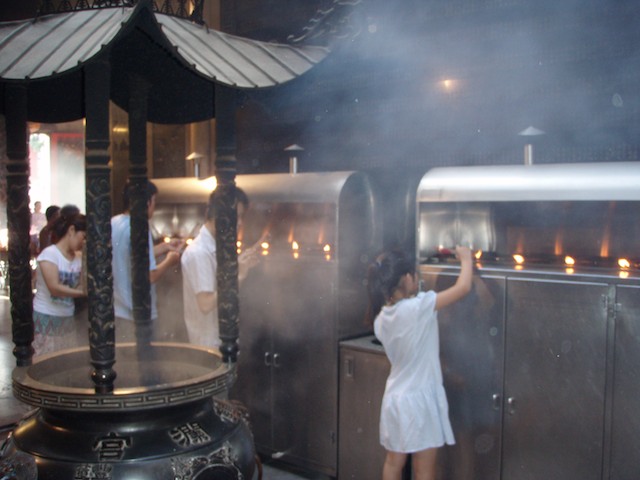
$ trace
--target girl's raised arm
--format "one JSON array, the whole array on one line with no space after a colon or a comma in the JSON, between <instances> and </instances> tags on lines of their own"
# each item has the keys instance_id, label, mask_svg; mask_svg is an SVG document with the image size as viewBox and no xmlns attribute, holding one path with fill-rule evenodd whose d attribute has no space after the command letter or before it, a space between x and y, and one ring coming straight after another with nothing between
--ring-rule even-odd
<instances>
[{"instance_id":1,"label":"girl's raised arm","mask_svg":"<svg viewBox=\"0 0 640 480\"><path fill-rule=\"evenodd\" d=\"M435 309L438 310L454 303L462 298L470 292L472 284L472 269L473 271L471 252L468 247L456 246L456 252L461 264L461 268L460 273L454 285L436 294L436 302Z\"/></svg>"}]
</instances>

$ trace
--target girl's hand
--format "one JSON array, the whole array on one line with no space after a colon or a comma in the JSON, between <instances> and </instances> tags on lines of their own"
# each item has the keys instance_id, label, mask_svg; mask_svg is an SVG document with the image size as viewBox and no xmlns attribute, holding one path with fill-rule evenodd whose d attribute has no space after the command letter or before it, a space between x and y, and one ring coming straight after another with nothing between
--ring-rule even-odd
<instances>
[{"instance_id":1,"label":"girl's hand","mask_svg":"<svg viewBox=\"0 0 640 480\"><path fill-rule=\"evenodd\" d=\"M456 254L457 258L462 262L460 263L464 263L468 262L471 263L472 257L471 251L469 247L463 246L456 246Z\"/></svg>"}]
</instances>

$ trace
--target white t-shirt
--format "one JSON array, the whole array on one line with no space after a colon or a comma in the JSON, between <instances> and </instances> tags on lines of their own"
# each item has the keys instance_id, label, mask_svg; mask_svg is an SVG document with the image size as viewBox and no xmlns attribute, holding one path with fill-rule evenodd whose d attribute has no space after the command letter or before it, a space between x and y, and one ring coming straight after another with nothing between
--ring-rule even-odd
<instances>
[{"instance_id":1,"label":"white t-shirt","mask_svg":"<svg viewBox=\"0 0 640 480\"><path fill-rule=\"evenodd\" d=\"M112 239L112 263L114 298L114 310L115 316L133 321L132 278L131 266L132 266L130 237L131 233L130 215L126 214L118 214L111 219ZM151 319L158 318L155 285L151 284ZM156 270L156 262L153 250L153 240L149 232L149 271Z\"/></svg>"},{"instance_id":2,"label":"white t-shirt","mask_svg":"<svg viewBox=\"0 0 640 480\"><path fill-rule=\"evenodd\" d=\"M391 371L387 380L382 403L380 422L380 442L387 450L408 453L455 443L454 437L448 415L448 404L444 388L439 353L439 339L437 313L435 309L436 295L433 291L418 293L415 297L404 299L391 306L384 306L374 322L374 332L384 347L391 364Z\"/></svg>"},{"instance_id":3,"label":"white t-shirt","mask_svg":"<svg viewBox=\"0 0 640 480\"><path fill-rule=\"evenodd\" d=\"M44 314L65 317L73 316L75 308L74 298L68 297L57 297L52 295L48 289L40 268L40 264L44 262L49 262L57 266L59 282L73 288L77 288L80 283L82 261L80 257L75 256L73 260L68 260L62 253L56 245L51 245L44 249L37 258L38 265L36 277L36 293L34 297L33 305L34 311Z\"/></svg>"},{"instance_id":4,"label":"white t-shirt","mask_svg":"<svg viewBox=\"0 0 640 480\"><path fill-rule=\"evenodd\" d=\"M184 316L190 343L214 348L220 346L218 318L216 308L204 315L197 305L196 294L203 292L216 292L216 273L217 267L215 239L206 227L202 226L198 235L186 249L181 257L181 263L183 279L183 292Z\"/></svg>"}]
</instances>

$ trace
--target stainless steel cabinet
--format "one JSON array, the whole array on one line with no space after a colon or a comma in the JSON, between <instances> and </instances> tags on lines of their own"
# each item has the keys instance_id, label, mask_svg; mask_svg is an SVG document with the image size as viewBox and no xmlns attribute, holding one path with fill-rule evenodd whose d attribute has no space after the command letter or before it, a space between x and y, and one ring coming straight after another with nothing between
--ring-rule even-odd
<instances>
[{"instance_id":1,"label":"stainless steel cabinet","mask_svg":"<svg viewBox=\"0 0 640 480\"><path fill-rule=\"evenodd\" d=\"M615 310L616 321L615 336L615 357L613 371L613 384L611 402L614 407L612 412L610 480L637 480L640 470L640 418L638 414L640 403L640 287L625 286L617 288Z\"/></svg>"},{"instance_id":2,"label":"stainless steel cabinet","mask_svg":"<svg viewBox=\"0 0 640 480\"><path fill-rule=\"evenodd\" d=\"M507 284L508 296L506 315L505 386L503 396L503 438L502 479L560 478L564 480L596 480L601 478L602 467L607 337L607 304L608 286L604 284L582 282L523 279L509 279Z\"/></svg>"},{"instance_id":3,"label":"stainless steel cabinet","mask_svg":"<svg viewBox=\"0 0 640 480\"><path fill-rule=\"evenodd\" d=\"M321 263L303 262L293 265L265 258L247 280L247 290L252 292L250 299L241 298L240 353L238 365L238 381L231 393L232 397L241 400L249 409L256 447L259 452L314 470L335 475L337 452L337 378L338 340L333 321L335 304L335 289L331 281L332 267ZM273 296L273 289L281 290L291 301L281 301Z\"/></svg>"},{"instance_id":4,"label":"stainless steel cabinet","mask_svg":"<svg viewBox=\"0 0 640 480\"><path fill-rule=\"evenodd\" d=\"M475 277L473 292L462 301L440 312L442 362L452 422L457 444L444 450L440 464L441 478L451 480L517 480L547 478L569 480L630 479L638 476L640 437L636 415L640 366L640 288L615 285L615 278L605 278L514 274L506 275L485 271ZM421 272L426 287L440 290L452 284L455 278L450 270L423 266Z\"/></svg>"},{"instance_id":5,"label":"stainless steel cabinet","mask_svg":"<svg viewBox=\"0 0 640 480\"><path fill-rule=\"evenodd\" d=\"M366 176L353 172L336 172L319 174L271 175L243 177L243 186L251 199L251 207L244 216L241 245L260 245L261 260L241 286L240 292L238 381L230 395L248 407L257 449L262 455L271 455L291 464L332 476L337 474L338 438L338 346L340 341L370 332L370 327L365 324L366 292L362 285L370 255L377 250L377 234L374 228L372 193Z\"/></svg>"},{"instance_id":6,"label":"stainless steel cabinet","mask_svg":"<svg viewBox=\"0 0 640 480\"><path fill-rule=\"evenodd\" d=\"M373 343L374 335L341 342L340 347L339 418L339 443L338 476L339 480L368 480L380 478L385 457L385 451L379 442L379 423L380 409L386 381L390 370L390 364L381 345Z\"/></svg>"}]
</instances>

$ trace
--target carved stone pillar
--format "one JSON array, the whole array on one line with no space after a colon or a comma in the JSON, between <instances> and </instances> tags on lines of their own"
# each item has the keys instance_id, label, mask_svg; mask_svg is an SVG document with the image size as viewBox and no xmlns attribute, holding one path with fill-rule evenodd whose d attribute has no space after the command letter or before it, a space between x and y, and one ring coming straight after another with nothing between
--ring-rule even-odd
<instances>
[{"instance_id":1,"label":"carved stone pillar","mask_svg":"<svg viewBox=\"0 0 640 480\"><path fill-rule=\"evenodd\" d=\"M220 351L225 362L237 362L239 327L238 323L239 307L238 268L236 243L237 239L237 214L235 189L236 163L235 109L236 91L225 87L216 86L215 98L216 104L216 130L217 146L216 167L217 189L221 194L216 196L216 238L218 305L219 328L221 341Z\"/></svg>"},{"instance_id":2,"label":"carved stone pillar","mask_svg":"<svg viewBox=\"0 0 640 480\"><path fill-rule=\"evenodd\" d=\"M149 345L152 335L151 303L149 269L149 226L147 194L148 186L148 181L146 161L147 153L147 107L149 84L142 78L138 76L132 76L130 86L129 113L130 157L130 169L129 180L132 187L130 194L131 238L133 302L133 314L136 326L136 337L140 350Z\"/></svg>"},{"instance_id":3,"label":"carved stone pillar","mask_svg":"<svg viewBox=\"0 0 640 480\"><path fill-rule=\"evenodd\" d=\"M29 231L30 227L29 192L28 133L27 124L27 95L26 86L10 84L5 89L5 103L7 146L7 209L9 277L13 341L15 346L13 352L17 360L17 366L27 366L31 364L34 351L32 345L34 336L33 313L32 272L30 265Z\"/></svg>"},{"instance_id":4,"label":"carved stone pillar","mask_svg":"<svg viewBox=\"0 0 640 480\"><path fill-rule=\"evenodd\" d=\"M112 368L115 361L115 333L114 322L111 233L111 187L110 183L109 152L110 139L109 122L110 63L98 61L88 64L85 69L86 147L86 190L87 226L87 264L88 308L90 325L89 338L91 361L94 368L92 378L97 393L105 393L113 391L116 373Z\"/></svg>"}]
</instances>

